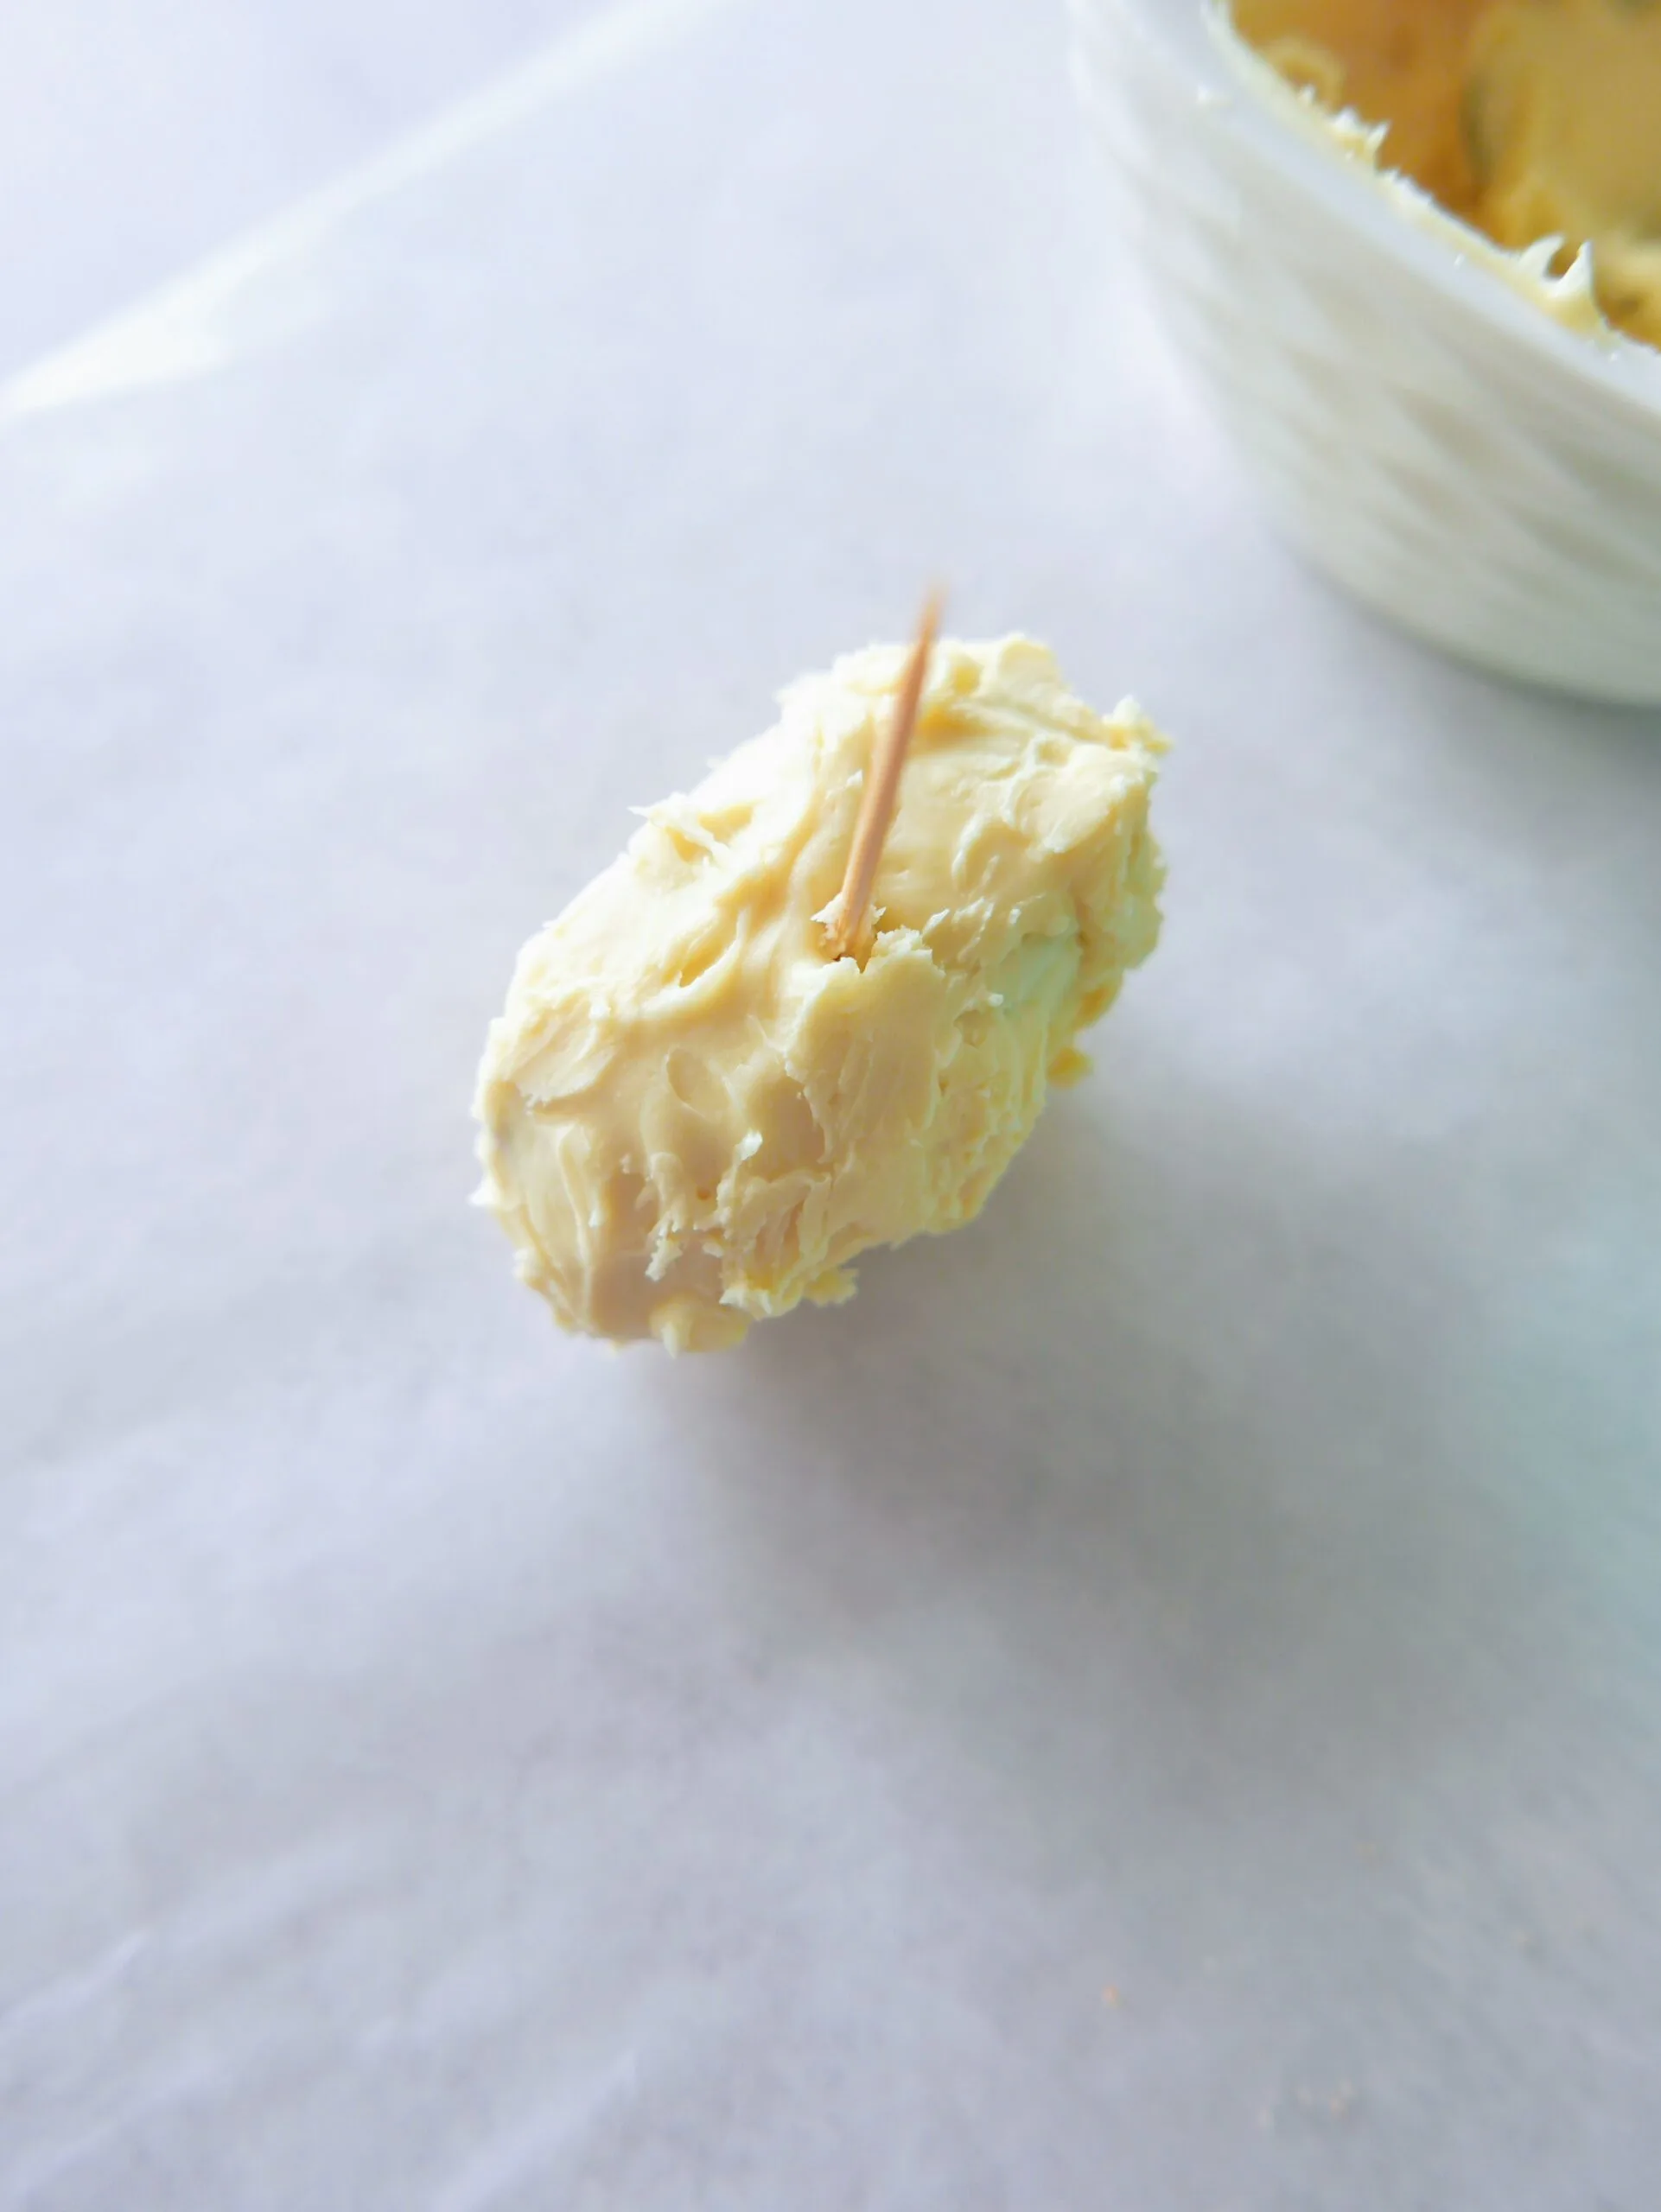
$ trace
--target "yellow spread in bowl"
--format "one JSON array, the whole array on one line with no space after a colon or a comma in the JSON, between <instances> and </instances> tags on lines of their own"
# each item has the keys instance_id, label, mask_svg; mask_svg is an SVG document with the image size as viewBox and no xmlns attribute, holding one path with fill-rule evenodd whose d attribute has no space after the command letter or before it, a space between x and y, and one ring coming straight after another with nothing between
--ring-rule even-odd
<instances>
[{"instance_id":1,"label":"yellow spread in bowl","mask_svg":"<svg viewBox=\"0 0 1661 2212\"><path fill-rule=\"evenodd\" d=\"M1453 213L1511 251L1558 238L1567 257L1589 245L1595 298L1609 321L1632 336L1661 347L1661 0L1234 0L1234 26L1291 84L1313 92L1324 106L1387 127L1383 158Z\"/></svg>"}]
</instances>

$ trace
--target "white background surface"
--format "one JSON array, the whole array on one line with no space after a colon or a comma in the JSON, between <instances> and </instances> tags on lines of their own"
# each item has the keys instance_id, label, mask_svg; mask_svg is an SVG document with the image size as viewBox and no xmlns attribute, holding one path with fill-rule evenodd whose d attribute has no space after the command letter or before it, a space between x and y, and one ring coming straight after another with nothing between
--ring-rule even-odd
<instances>
[{"instance_id":1,"label":"white background surface","mask_svg":"<svg viewBox=\"0 0 1661 2212\"><path fill-rule=\"evenodd\" d=\"M525 55L593 8L595 0L12 0L0 10L0 374L7 373L175 274L179 268L379 147L385 137Z\"/></svg>"},{"instance_id":2,"label":"white background surface","mask_svg":"<svg viewBox=\"0 0 1661 2212\"><path fill-rule=\"evenodd\" d=\"M0 1521L0 2202L47 2208L881 2208L1644 2212L1661 2168L1661 722L1511 692L1430 658L1333 598L1265 535L1121 264L1067 97L1061 24L1018 2L737 0L621 15L534 79L531 106L356 194L232 281L175 298L160 344L104 349L99 398L7 413L0 430L1 1016L7 1046L0 1285L8 1402ZM1034 627L1089 696L1135 690L1180 740L1158 801L1171 867L1167 940L975 1230L868 1263L855 1306L764 1328L739 1355L677 1364L560 1340L467 1197L472 1065L519 940L614 850L644 802L756 727L794 671L909 621L925 580L946 575L961 628Z\"/></svg>"}]
</instances>

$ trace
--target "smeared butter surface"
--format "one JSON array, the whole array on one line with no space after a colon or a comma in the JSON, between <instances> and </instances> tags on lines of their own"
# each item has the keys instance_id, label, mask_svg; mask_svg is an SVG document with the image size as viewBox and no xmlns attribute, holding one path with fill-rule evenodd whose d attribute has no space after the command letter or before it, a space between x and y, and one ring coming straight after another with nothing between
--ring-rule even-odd
<instances>
[{"instance_id":1,"label":"smeared butter surface","mask_svg":"<svg viewBox=\"0 0 1661 2212\"><path fill-rule=\"evenodd\" d=\"M504 1014L492 1024L477 1087L482 1190L518 1248L517 1268L568 1328L618 1339L655 1337L677 1351L731 1344L754 1319L851 1295L857 1254L972 1219L1036 1121L1050 1084L1069 1081L1086 1065L1075 1043L1156 942L1161 868L1147 817L1160 735L1130 702L1100 717L1068 692L1044 646L1015 637L937 646L875 892L876 933L867 959L828 957L819 917L838 889L873 743L901 676L904 648L871 647L786 690L778 724L714 766L697 789L652 808L624 853L521 950Z\"/></svg>"},{"instance_id":2,"label":"smeared butter surface","mask_svg":"<svg viewBox=\"0 0 1661 2212\"><path fill-rule=\"evenodd\" d=\"M1384 130L1370 148L1391 170L1411 181L1448 213L1513 254L1551 245L1522 268L1520 286L1562 321L1583 324L1582 296L1610 325L1661 346L1661 0L1233 0L1234 27L1291 85L1312 93L1327 111ZM1581 280L1550 282L1553 249L1559 271L1585 248L1590 251Z\"/></svg>"}]
</instances>

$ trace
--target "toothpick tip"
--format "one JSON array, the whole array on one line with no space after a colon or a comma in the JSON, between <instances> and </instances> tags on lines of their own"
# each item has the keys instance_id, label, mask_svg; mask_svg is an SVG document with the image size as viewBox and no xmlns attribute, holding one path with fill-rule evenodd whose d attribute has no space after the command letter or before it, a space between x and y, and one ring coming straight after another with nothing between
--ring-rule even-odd
<instances>
[{"instance_id":1,"label":"toothpick tip","mask_svg":"<svg viewBox=\"0 0 1661 2212\"><path fill-rule=\"evenodd\" d=\"M918 716L928 664L945 606L945 592L936 586L926 598L913 645L903 671L891 719L875 740L842 887L822 916L829 956L837 960L858 949L864 935L875 874L898 799L901 777Z\"/></svg>"}]
</instances>

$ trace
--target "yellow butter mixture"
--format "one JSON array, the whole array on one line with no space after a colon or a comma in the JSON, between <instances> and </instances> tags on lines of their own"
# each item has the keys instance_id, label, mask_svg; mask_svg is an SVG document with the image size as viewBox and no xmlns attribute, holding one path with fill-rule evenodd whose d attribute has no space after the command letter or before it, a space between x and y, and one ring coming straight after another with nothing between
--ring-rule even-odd
<instances>
[{"instance_id":1,"label":"yellow butter mixture","mask_svg":"<svg viewBox=\"0 0 1661 2212\"><path fill-rule=\"evenodd\" d=\"M1589 245L1596 300L1608 321L1631 335L1661 347L1661 0L1234 0L1233 20L1239 33L1295 86L1311 90L1326 107L1388 126L1381 158L1503 247L1518 250L1550 237L1562 239L1566 257Z\"/></svg>"},{"instance_id":2,"label":"yellow butter mixture","mask_svg":"<svg viewBox=\"0 0 1661 2212\"><path fill-rule=\"evenodd\" d=\"M872 647L789 688L776 725L716 765L696 789L653 807L623 854L525 946L484 1054L477 1094L483 1199L516 1244L519 1270L570 1330L695 1351L735 1343L754 1319L852 1294L851 1262L868 1248L955 1228L973 1217L1032 1128L1051 1086L1082 1071L1077 1035L1104 1012L1158 937L1161 864L1147 822L1160 735L1131 703L1100 716L1069 692L1044 646L1015 636L983 645L944 640L933 652L874 893L875 933L862 956L830 957L823 917L838 891L869 764L907 656Z\"/></svg>"}]
</instances>

